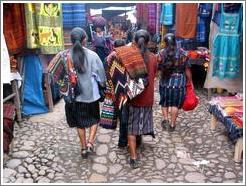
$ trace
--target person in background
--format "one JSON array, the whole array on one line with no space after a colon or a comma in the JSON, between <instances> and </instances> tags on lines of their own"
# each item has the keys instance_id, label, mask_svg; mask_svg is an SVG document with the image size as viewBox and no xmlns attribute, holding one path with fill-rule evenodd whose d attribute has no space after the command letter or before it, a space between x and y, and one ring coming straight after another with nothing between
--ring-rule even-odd
<instances>
[{"instance_id":1,"label":"person in background","mask_svg":"<svg viewBox=\"0 0 246 186\"><path fill-rule=\"evenodd\" d=\"M65 102L65 109L66 119L69 127L76 127L79 137L81 145L81 155L83 158L87 158L88 154L95 152L93 146L97 130L98 125L100 118L99 101L100 97L99 90L99 85L105 87L106 78L104 69L103 64L98 55L94 52L84 47L86 43L87 37L86 33L81 27L77 27L71 30L71 40L73 45L71 49L68 49L57 54L50 64L48 70L51 74L55 74L54 78L58 77L57 73L61 72L60 68L55 68L60 65L65 69L61 70L66 73L63 76L62 74L56 79L60 87L60 93L64 96ZM89 135L88 140L86 140L86 128L89 128ZM64 61L66 65L64 67Z\"/></svg>"},{"instance_id":2,"label":"person in background","mask_svg":"<svg viewBox=\"0 0 246 186\"><path fill-rule=\"evenodd\" d=\"M141 165L138 157L137 158L136 145L136 136L146 135L150 135L154 137L153 114L152 106L154 102L154 80L156 76L158 64L157 63L157 57L148 50L147 46L150 39L149 33L145 30L138 30L135 35L134 41L133 45L137 45L140 50L142 56L147 69L147 84L143 92L131 100L130 100L128 104L129 108L128 115L128 140L130 155L130 166L133 168L137 168Z\"/></svg>"},{"instance_id":3,"label":"person in background","mask_svg":"<svg viewBox=\"0 0 246 186\"><path fill-rule=\"evenodd\" d=\"M190 65L188 61L188 56L185 51L180 48L178 48L176 43L175 34L169 33L164 36L164 40L166 44L166 47L160 51L158 59L160 63L159 64L159 69L161 72L161 76L159 84L160 104L162 108L162 112L164 119L162 122L163 129L167 129L171 132L175 131L176 124L176 120L178 116L178 111L182 106L186 92L186 81L191 82L193 87ZM168 111L170 111L171 115L169 120Z\"/></svg>"}]
</instances>

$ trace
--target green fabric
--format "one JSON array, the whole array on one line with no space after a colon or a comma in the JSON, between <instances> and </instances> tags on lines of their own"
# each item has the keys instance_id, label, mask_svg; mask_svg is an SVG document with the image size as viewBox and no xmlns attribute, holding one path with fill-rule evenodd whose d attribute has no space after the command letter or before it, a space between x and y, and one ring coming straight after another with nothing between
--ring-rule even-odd
<instances>
[{"instance_id":1,"label":"green fabric","mask_svg":"<svg viewBox=\"0 0 246 186\"><path fill-rule=\"evenodd\" d=\"M62 14L62 7L60 3L25 3L25 14L27 33L27 48L33 49L40 48L42 54L55 54L64 49L63 27Z\"/></svg>"}]
</instances>

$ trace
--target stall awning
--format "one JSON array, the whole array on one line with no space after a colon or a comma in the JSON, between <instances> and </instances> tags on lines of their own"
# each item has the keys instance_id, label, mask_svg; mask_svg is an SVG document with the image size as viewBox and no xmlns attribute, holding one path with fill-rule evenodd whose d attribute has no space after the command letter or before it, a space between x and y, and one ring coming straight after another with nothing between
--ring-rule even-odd
<instances>
[{"instance_id":1,"label":"stall awning","mask_svg":"<svg viewBox=\"0 0 246 186\"><path fill-rule=\"evenodd\" d=\"M86 3L86 8L89 9L100 9L110 7L128 7L136 5L135 3Z\"/></svg>"}]
</instances>

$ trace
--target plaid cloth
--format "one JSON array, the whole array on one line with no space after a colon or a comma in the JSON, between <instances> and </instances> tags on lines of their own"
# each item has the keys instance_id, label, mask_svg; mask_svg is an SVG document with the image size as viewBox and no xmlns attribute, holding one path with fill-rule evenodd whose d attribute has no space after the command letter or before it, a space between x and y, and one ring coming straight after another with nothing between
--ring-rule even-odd
<instances>
[{"instance_id":1,"label":"plaid cloth","mask_svg":"<svg viewBox=\"0 0 246 186\"><path fill-rule=\"evenodd\" d=\"M197 30L196 36L196 40L199 42L205 42L206 40L206 26L204 18L198 17L197 27L196 32Z\"/></svg>"},{"instance_id":2,"label":"plaid cloth","mask_svg":"<svg viewBox=\"0 0 246 186\"><path fill-rule=\"evenodd\" d=\"M143 25L143 26L147 26L148 22L148 3L137 3L136 6L136 14L137 22Z\"/></svg>"},{"instance_id":3,"label":"plaid cloth","mask_svg":"<svg viewBox=\"0 0 246 186\"><path fill-rule=\"evenodd\" d=\"M147 69L144 62L143 58L141 55L140 51L137 47L137 46L133 44L130 46L126 46L115 48L116 53L118 58L122 61L122 63L125 67L131 79L137 79L135 78L145 77L145 76L147 73Z\"/></svg>"},{"instance_id":4,"label":"plaid cloth","mask_svg":"<svg viewBox=\"0 0 246 186\"><path fill-rule=\"evenodd\" d=\"M156 31L157 14L157 4L155 3L149 3L148 6L148 31L151 33L155 33Z\"/></svg>"},{"instance_id":5,"label":"plaid cloth","mask_svg":"<svg viewBox=\"0 0 246 186\"><path fill-rule=\"evenodd\" d=\"M86 15L85 4L83 3L63 3L62 5L63 23L63 28L71 28L71 29L75 27L82 27L86 26Z\"/></svg>"}]
</instances>

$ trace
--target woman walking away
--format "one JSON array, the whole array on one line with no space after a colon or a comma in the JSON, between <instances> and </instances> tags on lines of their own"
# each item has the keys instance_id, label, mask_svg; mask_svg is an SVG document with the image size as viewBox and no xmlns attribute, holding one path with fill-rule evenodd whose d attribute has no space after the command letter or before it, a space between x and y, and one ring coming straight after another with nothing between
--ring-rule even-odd
<instances>
[{"instance_id":1,"label":"woman walking away","mask_svg":"<svg viewBox=\"0 0 246 186\"><path fill-rule=\"evenodd\" d=\"M99 57L96 53L84 47L87 37L85 32L82 28L76 27L71 32L71 40L73 45L72 49L65 50L56 55L54 59L51 62L48 68L49 72L53 75L54 80L60 85L60 91L64 98L65 102L65 110L67 122L70 127L76 127L80 139L81 147L81 155L83 158L87 158L88 154L94 152L93 145L97 129L97 125L99 122L100 117L99 106L99 101L100 96L99 91L99 86L105 86L105 73L104 68L102 62ZM89 133L88 142L86 139L86 128L89 128Z\"/></svg>"},{"instance_id":2,"label":"woman walking away","mask_svg":"<svg viewBox=\"0 0 246 186\"><path fill-rule=\"evenodd\" d=\"M143 92L131 100L129 101L128 124L128 141L130 153L130 166L133 168L138 168L140 164L139 158L137 158L136 147L136 136L145 135L152 135L154 138L153 117L153 112L152 107L154 99L154 80L156 75L157 69L157 59L155 55L150 52L147 48L148 43L150 38L149 33L145 30L140 30L136 32L135 37L133 45L137 45L140 50L142 56L147 69L147 81L148 83L146 87Z\"/></svg>"},{"instance_id":3,"label":"woman walking away","mask_svg":"<svg viewBox=\"0 0 246 186\"><path fill-rule=\"evenodd\" d=\"M183 103L186 90L186 81L192 82L192 77L191 72L189 67L188 58L186 52L180 48L178 48L176 44L176 40L174 34L169 33L164 36L164 40L166 44L166 47L160 51L159 59L160 61L159 68L161 71L161 76L159 84L160 98L160 104L162 108L162 112L164 119L162 122L163 129L167 129L171 132L175 131L176 124L176 120L178 116L178 112L181 107ZM171 113L171 118L169 121L168 114L169 110Z\"/></svg>"}]
</instances>

